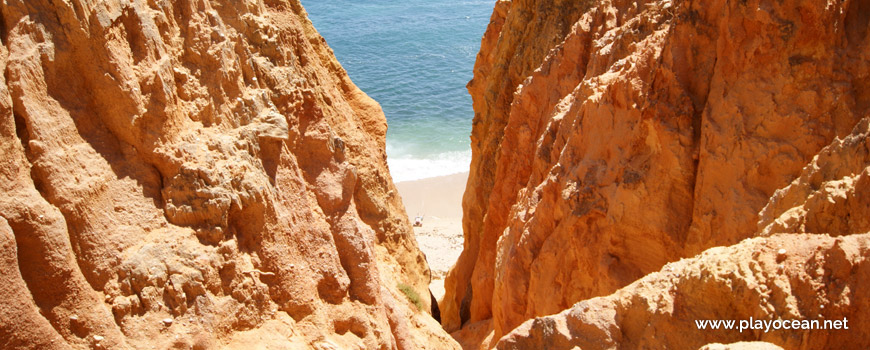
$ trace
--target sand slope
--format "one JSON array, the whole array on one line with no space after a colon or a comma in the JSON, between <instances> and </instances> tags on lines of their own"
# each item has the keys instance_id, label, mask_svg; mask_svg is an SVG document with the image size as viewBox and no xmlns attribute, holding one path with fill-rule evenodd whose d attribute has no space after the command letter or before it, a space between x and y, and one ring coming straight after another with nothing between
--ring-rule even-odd
<instances>
[{"instance_id":1,"label":"sand slope","mask_svg":"<svg viewBox=\"0 0 870 350\"><path fill-rule=\"evenodd\" d=\"M459 257L463 245L461 219L462 211L461 202L464 191L468 173L461 173L452 175L398 183L396 185L402 198L409 216L412 221L419 215L423 216L423 226L414 228L418 244L426 256L432 273L432 280L430 287L436 298L440 300L444 294L443 278Z\"/></svg>"}]
</instances>

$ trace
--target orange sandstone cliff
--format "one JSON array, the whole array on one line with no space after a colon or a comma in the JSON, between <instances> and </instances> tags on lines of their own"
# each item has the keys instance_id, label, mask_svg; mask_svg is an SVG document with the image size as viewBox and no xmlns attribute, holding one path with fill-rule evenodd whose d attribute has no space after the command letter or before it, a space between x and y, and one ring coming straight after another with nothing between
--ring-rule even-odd
<instances>
[{"instance_id":1,"label":"orange sandstone cliff","mask_svg":"<svg viewBox=\"0 0 870 350\"><path fill-rule=\"evenodd\" d=\"M8 0L0 3L0 139L0 348L7 349L379 349L454 348L458 346L428 313L428 268L415 240L385 164L385 121L380 107L351 82L296 0L224 1L200 0L136 0L98 1ZM415 307L412 293L400 292L399 286L423 296Z\"/></svg>"},{"instance_id":2,"label":"orange sandstone cliff","mask_svg":"<svg viewBox=\"0 0 870 350\"><path fill-rule=\"evenodd\" d=\"M732 246L711 248L695 257L666 264L663 268L608 296L585 300L558 314L528 320L498 342L498 349L571 348L598 349L670 348L675 349L696 349L706 344L759 340L788 349L864 349L870 345L870 272L870 227L868 220L870 185L870 118L864 118L850 135L824 148L790 185L776 192L762 211L759 236ZM695 320L751 320L844 320L848 329L783 331L698 329Z\"/></svg>"},{"instance_id":3,"label":"orange sandstone cliff","mask_svg":"<svg viewBox=\"0 0 870 350\"><path fill-rule=\"evenodd\" d=\"M869 346L865 316L868 248L867 121L870 112L870 0L848 0L840 2L747 0L577 1L498 0L468 87L474 102L471 172L463 202L465 249L445 281L447 292L441 303L442 323L465 347L621 349L646 348L698 348L707 344L763 341L786 348L861 348ZM849 318L858 331L809 333L702 332L695 329L694 318L749 318Z\"/></svg>"}]
</instances>

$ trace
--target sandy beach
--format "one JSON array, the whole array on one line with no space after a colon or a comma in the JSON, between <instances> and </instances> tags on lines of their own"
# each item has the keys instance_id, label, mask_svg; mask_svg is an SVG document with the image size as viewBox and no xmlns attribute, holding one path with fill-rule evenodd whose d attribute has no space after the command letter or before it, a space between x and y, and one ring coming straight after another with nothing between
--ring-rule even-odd
<instances>
[{"instance_id":1,"label":"sandy beach","mask_svg":"<svg viewBox=\"0 0 870 350\"><path fill-rule=\"evenodd\" d=\"M430 178L414 181L400 182L396 184L410 218L413 223L416 216L423 216L422 227L414 227L415 234L420 248L426 256L432 272L432 281L430 288L434 296L440 301L444 294L444 277L457 259L462 249L463 242L461 221L462 217L461 203L467 179L468 173L459 174Z\"/></svg>"}]
</instances>

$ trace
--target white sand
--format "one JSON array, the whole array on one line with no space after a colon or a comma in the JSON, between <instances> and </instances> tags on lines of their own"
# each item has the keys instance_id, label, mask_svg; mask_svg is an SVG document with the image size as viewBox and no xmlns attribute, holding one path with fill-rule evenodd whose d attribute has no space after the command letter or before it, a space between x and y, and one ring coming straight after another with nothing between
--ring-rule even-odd
<instances>
[{"instance_id":1,"label":"white sand","mask_svg":"<svg viewBox=\"0 0 870 350\"><path fill-rule=\"evenodd\" d=\"M461 202L465 187L468 173L398 183L396 184L412 223L417 215L423 215L423 226L413 228L420 248L426 256L432 273L432 280L430 287L434 296L439 300L444 296L444 278L457 259L462 250L463 238L461 221L462 215Z\"/></svg>"}]
</instances>

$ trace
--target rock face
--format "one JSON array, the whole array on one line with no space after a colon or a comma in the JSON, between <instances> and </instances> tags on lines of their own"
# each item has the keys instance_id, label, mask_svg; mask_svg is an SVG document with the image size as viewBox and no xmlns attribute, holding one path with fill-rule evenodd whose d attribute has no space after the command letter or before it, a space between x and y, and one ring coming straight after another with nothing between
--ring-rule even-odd
<instances>
[{"instance_id":1,"label":"rock face","mask_svg":"<svg viewBox=\"0 0 870 350\"><path fill-rule=\"evenodd\" d=\"M585 300L558 314L529 320L512 331L498 343L497 349L570 349L575 346L581 349L640 349L645 348L698 349L709 343L761 340L789 349L857 349L870 347L870 318L865 310L870 306L870 293L866 292L870 270L870 233L835 238L825 235L804 235L782 234L764 238L750 239L733 246L712 248L694 258L668 264L659 272L651 274L608 296ZM821 326L825 320L845 321L846 329L788 330L738 329L739 323L732 329L699 329L695 320L748 320L818 320Z\"/></svg>"},{"instance_id":2,"label":"rock face","mask_svg":"<svg viewBox=\"0 0 870 350\"><path fill-rule=\"evenodd\" d=\"M429 279L427 265L417 246L384 161L386 123L379 106L352 83L308 19L298 0L231 1L192 0L160 1L9 0L0 4L0 65L5 73L0 78L0 273L0 347L7 349L159 348L190 349L235 348L400 349L457 347L455 342L396 286L403 284L425 297Z\"/></svg>"},{"instance_id":3,"label":"rock face","mask_svg":"<svg viewBox=\"0 0 870 350\"><path fill-rule=\"evenodd\" d=\"M667 264L661 271L649 275L609 296L585 300L558 314L527 321L502 338L498 345L501 349L552 348L641 348L645 347L694 348L711 340L716 342L759 340L778 344L787 349L810 348L816 349L863 348L870 346L870 334L861 326L870 322L865 309L870 303L870 296L863 291L870 275L870 235L867 225L867 175L870 171L870 118L864 118L850 135L825 147L790 185L776 192L760 214L758 235L767 237L750 239L733 246L711 248L695 258ZM746 320L751 318L758 320L847 320L848 330L817 330L796 332L747 330L743 332L702 330L693 322L713 319ZM769 347L747 343L708 345L705 349Z\"/></svg>"},{"instance_id":4,"label":"rock face","mask_svg":"<svg viewBox=\"0 0 870 350\"><path fill-rule=\"evenodd\" d=\"M713 247L734 245L750 237L785 232L842 235L867 232L866 149L858 123L870 110L870 49L870 1L856 0L832 3L805 1L550 1L518 0L497 2L469 87L474 101L473 156L467 191L463 200L465 249L445 282L447 293L441 304L443 325L468 347L490 346L527 320L560 312L581 301L611 294L674 261L693 256ZM750 337L708 335L671 348L758 339ZM686 272L730 266L735 261L700 258ZM655 344L630 335L605 344L630 349L636 344ZM780 301L768 315L788 309L796 316L810 311ZM734 252L753 249L769 241L759 240L728 248ZM867 250L858 250L859 254L837 263L861 265ZM633 287L606 298L614 304L634 291ZM781 243L811 239L805 236L784 236ZM692 279L699 289L714 280ZM773 339L777 345L795 344L792 340ZM818 238L831 249L835 239ZM807 271L817 284L828 281ZM854 238L849 243L863 248L863 240ZM836 147L850 149L849 153L830 151ZM665 315L663 321L688 315ZM854 128L857 136L844 139Z\"/></svg>"},{"instance_id":5,"label":"rock face","mask_svg":"<svg viewBox=\"0 0 870 350\"><path fill-rule=\"evenodd\" d=\"M856 127L852 134L842 139L834 140L831 145L823 149L790 185L776 192L760 214L758 229L760 234L814 232L836 235L846 235L857 232L870 232L870 152L870 118L865 118Z\"/></svg>"},{"instance_id":6,"label":"rock face","mask_svg":"<svg viewBox=\"0 0 870 350\"><path fill-rule=\"evenodd\" d=\"M732 345L710 344L703 349L744 348L778 348L773 345L743 343L758 340L774 344L786 349L870 348L870 333L866 329L870 319L865 311L870 304L870 295L864 292L870 273L870 234L866 224L867 175L870 170L870 118L864 118L850 135L825 147L790 185L776 192L760 214L758 234L765 237L748 239L734 246L712 248L693 258L667 264L661 271L653 273L608 296L585 300L558 314L528 320L497 342L498 349L558 348L609 349L648 348L696 348L710 342L740 342ZM824 321L843 320L848 329L772 330L700 329L696 320L777 320Z\"/></svg>"}]
</instances>

